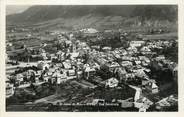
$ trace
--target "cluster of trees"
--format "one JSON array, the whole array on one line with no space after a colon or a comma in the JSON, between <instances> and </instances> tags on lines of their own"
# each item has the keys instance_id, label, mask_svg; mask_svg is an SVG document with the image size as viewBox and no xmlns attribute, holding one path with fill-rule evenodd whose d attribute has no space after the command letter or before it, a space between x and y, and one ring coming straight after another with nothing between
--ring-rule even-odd
<instances>
[{"instance_id":1,"label":"cluster of trees","mask_svg":"<svg viewBox=\"0 0 184 117\"><path fill-rule=\"evenodd\" d=\"M101 38L97 39L97 37L82 37L82 36L79 38L77 39L87 42L88 45L90 46L94 46L98 45L100 46L100 50L104 47L106 46L114 48L122 47L126 47L124 48L128 47L128 41L127 43L126 38L125 36L121 36L120 33L117 32L115 33L110 34L112 33L105 33L101 35Z\"/></svg>"},{"instance_id":2,"label":"cluster of trees","mask_svg":"<svg viewBox=\"0 0 184 117\"><path fill-rule=\"evenodd\" d=\"M104 80L108 79L114 76L114 75L109 69L106 65L101 66L101 69L96 72L97 76L99 76Z\"/></svg>"},{"instance_id":3,"label":"cluster of trees","mask_svg":"<svg viewBox=\"0 0 184 117\"><path fill-rule=\"evenodd\" d=\"M175 40L172 44L172 46L164 49L163 52L163 53L166 57L167 58L172 61L177 63L178 61L178 44Z\"/></svg>"},{"instance_id":4,"label":"cluster of trees","mask_svg":"<svg viewBox=\"0 0 184 117\"><path fill-rule=\"evenodd\" d=\"M40 70L35 66L32 66L28 67L20 68L14 72L14 74L18 74L24 72L28 70L32 70L36 71Z\"/></svg>"},{"instance_id":5,"label":"cluster of trees","mask_svg":"<svg viewBox=\"0 0 184 117\"><path fill-rule=\"evenodd\" d=\"M11 97L6 99L6 105L15 104L22 104L28 102L32 102L36 100L37 99L38 99L54 94L56 90L56 86L51 85L47 83L45 83L39 86L36 86L32 84L30 85L31 86L25 89L16 89L14 94L15 95Z\"/></svg>"}]
</instances>

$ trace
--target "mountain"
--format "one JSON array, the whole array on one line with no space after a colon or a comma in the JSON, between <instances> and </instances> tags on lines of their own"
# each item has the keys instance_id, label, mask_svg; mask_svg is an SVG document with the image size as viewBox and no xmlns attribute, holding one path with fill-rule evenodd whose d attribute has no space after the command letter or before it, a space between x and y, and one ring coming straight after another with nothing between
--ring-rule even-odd
<instances>
[{"instance_id":1,"label":"mountain","mask_svg":"<svg viewBox=\"0 0 184 117\"><path fill-rule=\"evenodd\" d=\"M159 20L163 21L176 22L177 20L177 6L171 5L43 5L39 6L32 6L22 13L17 14L7 15L7 24L22 23L26 23L37 24L45 22L48 24L50 22L51 24L55 24L59 23L67 27L68 26L76 26L73 24L80 25L86 25L86 23L89 25L98 25L96 24L105 25L111 23L117 25L128 23L140 21L142 22L148 20Z\"/></svg>"},{"instance_id":2,"label":"mountain","mask_svg":"<svg viewBox=\"0 0 184 117\"><path fill-rule=\"evenodd\" d=\"M7 5L6 8L6 14L8 15L12 14L21 13L26 10L30 7L32 6L26 5L20 5L22 6L18 5Z\"/></svg>"}]
</instances>

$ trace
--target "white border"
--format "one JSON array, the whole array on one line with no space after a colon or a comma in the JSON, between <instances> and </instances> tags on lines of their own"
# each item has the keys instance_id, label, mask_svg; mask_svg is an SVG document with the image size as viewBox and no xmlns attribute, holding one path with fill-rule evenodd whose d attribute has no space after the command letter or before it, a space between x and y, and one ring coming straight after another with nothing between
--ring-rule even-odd
<instances>
[{"instance_id":1,"label":"white border","mask_svg":"<svg viewBox=\"0 0 184 117\"><path fill-rule=\"evenodd\" d=\"M184 38L183 40L184 34L184 5L182 0L134 0L130 1L126 0L112 0L107 2L107 0L0 0L0 40L0 63L1 67L0 72L0 95L1 93L0 100L0 117L30 117L34 116L39 117L62 116L64 117L67 116L71 117L76 116L90 117L99 116L111 117L114 116L125 116L150 117L155 117L159 116L164 117L164 116L169 117L174 117L172 116L180 117L184 116L184 77L183 79L184 73L184 66L183 68L184 62ZM178 65L179 71L178 75L179 91L179 112L149 112L145 113L131 112L5 112L5 62L4 64L5 58L5 15L5 11L6 5L91 5L89 4L96 5L115 5L120 4L124 5L143 4L174 4L178 5L178 22L179 50L179 67Z\"/></svg>"}]
</instances>

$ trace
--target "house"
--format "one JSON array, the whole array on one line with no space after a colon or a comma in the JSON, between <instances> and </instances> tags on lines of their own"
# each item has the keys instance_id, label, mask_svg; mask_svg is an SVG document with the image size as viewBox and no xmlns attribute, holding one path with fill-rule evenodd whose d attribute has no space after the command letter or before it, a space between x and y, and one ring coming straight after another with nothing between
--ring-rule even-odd
<instances>
[{"instance_id":1,"label":"house","mask_svg":"<svg viewBox=\"0 0 184 117\"><path fill-rule=\"evenodd\" d=\"M115 52L113 52L113 54L115 57L116 58L121 58L120 54Z\"/></svg>"},{"instance_id":2,"label":"house","mask_svg":"<svg viewBox=\"0 0 184 117\"><path fill-rule=\"evenodd\" d=\"M139 60L144 61L147 63L150 63L150 59L145 56L139 56L139 58L138 56Z\"/></svg>"},{"instance_id":3,"label":"house","mask_svg":"<svg viewBox=\"0 0 184 117\"><path fill-rule=\"evenodd\" d=\"M104 104L105 104L105 100L103 99L93 99L91 104L93 105Z\"/></svg>"},{"instance_id":4,"label":"house","mask_svg":"<svg viewBox=\"0 0 184 117\"><path fill-rule=\"evenodd\" d=\"M111 51L112 48L110 47L103 47L102 50L105 51Z\"/></svg>"},{"instance_id":5,"label":"house","mask_svg":"<svg viewBox=\"0 0 184 117\"><path fill-rule=\"evenodd\" d=\"M8 98L14 95L14 88L13 84L7 83L6 84L6 98Z\"/></svg>"},{"instance_id":6,"label":"house","mask_svg":"<svg viewBox=\"0 0 184 117\"><path fill-rule=\"evenodd\" d=\"M136 69L132 71L136 74L134 75L140 78L147 78L148 77L145 72L144 69Z\"/></svg>"},{"instance_id":7,"label":"house","mask_svg":"<svg viewBox=\"0 0 184 117\"><path fill-rule=\"evenodd\" d=\"M86 29L81 29L80 31L86 34L90 34L97 33L99 31L93 28L84 28Z\"/></svg>"},{"instance_id":8,"label":"house","mask_svg":"<svg viewBox=\"0 0 184 117\"><path fill-rule=\"evenodd\" d=\"M132 66L133 65L132 62L128 61L123 61L122 60L121 65L125 67L126 66Z\"/></svg>"},{"instance_id":9,"label":"house","mask_svg":"<svg viewBox=\"0 0 184 117\"><path fill-rule=\"evenodd\" d=\"M62 63L64 67L64 69L71 69L72 67L71 63L67 61L66 61Z\"/></svg>"},{"instance_id":10,"label":"house","mask_svg":"<svg viewBox=\"0 0 184 117\"><path fill-rule=\"evenodd\" d=\"M140 51L145 52L150 52L151 51L149 47L147 46L143 46L140 50Z\"/></svg>"},{"instance_id":11,"label":"house","mask_svg":"<svg viewBox=\"0 0 184 117\"><path fill-rule=\"evenodd\" d=\"M137 60L139 61L134 61L136 65L140 65L141 63L141 61Z\"/></svg>"},{"instance_id":12,"label":"house","mask_svg":"<svg viewBox=\"0 0 184 117\"><path fill-rule=\"evenodd\" d=\"M172 71L174 77L173 77L175 82L178 82L178 65L176 65Z\"/></svg>"},{"instance_id":13,"label":"house","mask_svg":"<svg viewBox=\"0 0 184 117\"><path fill-rule=\"evenodd\" d=\"M125 73L125 78L123 79L126 83L126 81L131 81L135 79L135 74L133 73L127 73L126 75Z\"/></svg>"},{"instance_id":14,"label":"house","mask_svg":"<svg viewBox=\"0 0 184 117\"><path fill-rule=\"evenodd\" d=\"M79 52L72 52L74 53L70 53L70 57L73 61L75 59L79 56Z\"/></svg>"},{"instance_id":15,"label":"house","mask_svg":"<svg viewBox=\"0 0 184 117\"><path fill-rule=\"evenodd\" d=\"M18 81L18 84L22 83L24 81L24 77L23 74L19 73L21 74L17 74L16 77L16 81Z\"/></svg>"},{"instance_id":16,"label":"house","mask_svg":"<svg viewBox=\"0 0 184 117\"><path fill-rule=\"evenodd\" d=\"M160 56L156 57L156 61L158 61L165 60L165 56L163 55L158 55Z\"/></svg>"},{"instance_id":17,"label":"house","mask_svg":"<svg viewBox=\"0 0 184 117\"><path fill-rule=\"evenodd\" d=\"M120 81L124 79L126 74L127 74L126 70L122 68L116 68L114 71L115 75L116 73L118 78L119 76L120 80Z\"/></svg>"},{"instance_id":18,"label":"house","mask_svg":"<svg viewBox=\"0 0 184 117\"><path fill-rule=\"evenodd\" d=\"M61 51L59 51L56 53L57 59L61 60L64 60L64 57L65 53Z\"/></svg>"},{"instance_id":19,"label":"house","mask_svg":"<svg viewBox=\"0 0 184 117\"><path fill-rule=\"evenodd\" d=\"M45 82L49 82L49 79L51 79L54 72L48 71L50 72L45 73L43 76L44 83Z\"/></svg>"},{"instance_id":20,"label":"house","mask_svg":"<svg viewBox=\"0 0 184 117\"><path fill-rule=\"evenodd\" d=\"M61 83L66 81L67 80L67 76L64 74L60 74L58 75L57 75L56 79L56 83L58 84L62 84Z\"/></svg>"},{"instance_id":21,"label":"house","mask_svg":"<svg viewBox=\"0 0 184 117\"><path fill-rule=\"evenodd\" d=\"M100 50L100 46L94 45L96 46L91 46L92 49L96 50Z\"/></svg>"},{"instance_id":22,"label":"house","mask_svg":"<svg viewBox=\"0 0 184 117\"><path fill-rule=\"evenodd\" d=\"M111 79L107 79L105 83L105 86L107 87L114 88L112 87L117 87L119 82L116 78L109 78Z\"/></svg>"},{"instance_id":23,"label":"house","mask_svg":"<svg viewBox=\"0 0 184 117\"><path fill-rule=\"evenodd\" d=\"M35 76L37 77L41 76L42 72L41 70L37 70L36 72L35 70Z\"/></svg>"},{"instance_id":24,"label":"house","mask_svg":"<svg viewBox=\"0 0 184 117\"><path fill-rule=\"evenodd\" d=\"M93 28L87 28L79 30L82 32L84 36L89 36L94 37L92 36L97 36L98 30L97 30Z\"/></svg>"},{"instance_id":25,"label":"house","mask_svg":"<svg viewBox=\"0 0 184 117\"><path fill-rule=\"evenodd\" d=\"M67 71L67 76L75 76L76 74L75 70L73 69L71 69Z\"/></svg>"},{"instance_id":26,"label":"house","mask_svg":"<svg viewBox=\"0 0 184 117\"><path fill-rule=\"evenodd\" d=\"M156 102L155 106L156 104L156 109L161 110L165 108L167 108L171 106L175 106L178 105L178 96L174 95L171 95L167 97L160 100L161 101Z\"/></svg>"},{"instance_id":27,"label":"house","mask_svg":"<svg viewBox=\"0 0 184 117\"><path fill-rule=\"evenodd\" d=\"M49 68L49 64L47 64L47 63L43 61L39 61L37 65L37 68L41 70L48 70Z\"/></svg>"},{"instance_id":28,"label":"house","mask_svg":"<svg viewBox=\"0 0 184 117\"><path fill-rule=\"evenodd\" d=\"M83 67L83 63L81 62L82 60L81 61L77 61L75 64L75 65L77 68L78 69L82 69Z\"/></svg>"},{"instance_id":29,"label":"house","mask_svg":"<svg viewBox=\"0 0 184 117\"><path fill-rule=\"evenodd\" d=\"M125 100L117 100L118 103L120 103L122 108L130 108L134 106L133 99L134 98L129 98Z\"/></svg>"},{"instance_id":30,"label":"house","mask_svg":"<svg viewBox=\"0 0 184 117\"><path fill-rule=\"evenodd\" d=\"M77 78L79 78L79 79L83 77L83 72L81 71L77 71Z\"/></svg>"},{"instance_id":31,"label":"house","mask_svg":"<svg viewBox=\"0 0 184 117\"><path fill-rule=\"evenodd\" d=\"M131 41L130 44L131 47L139 47L143 45L144 43L145 45L145 41Z\"/></svg>"},{"instance_id":32,"label":"house","mask_svg":"<svg viewBox=\"0 0 184 117\"><path fill-rule=\"evenodd\" d=\"M120 67L120 65L116 62L110 62L106 64L110 71L113 72L114 70L115 69Z\"/></svg>"},{"instance_id":33,"label":"house","mask_svg":"<svg viewBox=\"0 0 184 117\"><path fill-rule=\"evenodd\" d=\"M150 91L151 93L155 94L159 92L158 86L156 84L154 80L148 80L150 81L146 84L145 85L146 90Z\"/></svg>"},{"instance_id":34,"label":"house","mask_svg":"<svg viewBox=\"0 0 184 117\"><path fill-rule=\"evenodd\" d=\"M133 46L131 46L127 48L128 53L134 53L135 52L136 53L137 52L137 48Z\"/></svg>"},{"instance_id":35,"label":"house","mask_svg":"<svg viewBox=\"0 0 184 117\"><path fill-rule=\"evenodd\" d=\"M47 57L47 53L45 52L44 52L40 53L40 54L43 59L43 60L47 60L48 58Z\"/></svg>"},{"instance_id":36,"label":"house","mask_svg":"<svg viewBox=\"0 0 184 117\"><path fill-rule=\"evenodd\" d=\"M153 102L151 101L147 98L145 97L143 97L139 99L134 102L134 107L138 108L140 110L138 111L142 111L145 112L147 108L148 109L152 104L153 106Z\"/></svg>"},{"instance_id":37,"label":"house","mask_svg":"<svg viewBox=\"0 0 184 117\"><path fill-rule=\"evenodd\" d=\"M72 44L73 43L69 40L66 40L65 43L67 47L71 46Z\"/></svg>"},{"instance_id":38,"label":"house","mask_svg":"<svg viewBox=\"0 0 184 117\"><path fill-rule=\"evenodd\" d=\"M99 70L100 69L100 65L99 64L95 62L91 62L90 64L94 69L98 69Z\"/></svg>"},{"instance_id":39,"label":"house","mask_svg":"<svg viewBox=\"0 0 184 117\"><path fill-rule=\"evenodd\" d=\"M141 83L143 87L147 84L149 83L149 79L147 78L142 78L142 83Z\"/></svg>"},{"instance_id":40,"label":"house","mask_svg":"<svg viewBox=\"0 0 184 117\"><path fill-rule=\"evenodd\" d=\"M28 79L32 76L35 75L35 71L33 70L27 70L25 73L25 74Z\"/></svg>"},{"instance_id":41,"label":"house","mask_svg":"<svg viewBox=\"0 0 184 117\"><path fill-rule=\"evenodd\" d=\"M93 75L97 72L96 71L93 67L87 66L84 68L84 75L86 78L87 79L90 77L95 76Z\"/></svg>"},{"instance_id":42,"label":"house","mask_svg":"<svg viewBox=\"0 0 184 117\"><path fill-rule=\"evenodd\" d=\"M127 55L127 51L126 50L122 48L117 48L119 49L115 49L113 52L113 53L115 56L120 55L118 56L123 56Z\"/></svg>"}]
</instances>

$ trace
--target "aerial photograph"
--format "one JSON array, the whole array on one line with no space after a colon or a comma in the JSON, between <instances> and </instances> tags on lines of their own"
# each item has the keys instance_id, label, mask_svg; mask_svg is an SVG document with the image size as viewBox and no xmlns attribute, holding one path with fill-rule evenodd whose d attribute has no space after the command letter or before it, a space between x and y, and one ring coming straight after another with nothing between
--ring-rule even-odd
<instances>
[{"instance_id":1,"label":"aerial photograph","mask_svg":"<svg viewBox=\"0 0 184 117\"><path fill-rule=\"evenodd\" d=\"M6 52L5 56L6 60L6 84L5 88L6 98L6 103L5 107L7 112L97 112L178 112L178 5L152 5L146 4L144 5L28 5L6 5Z\"/></svg>"}]
</instances>

